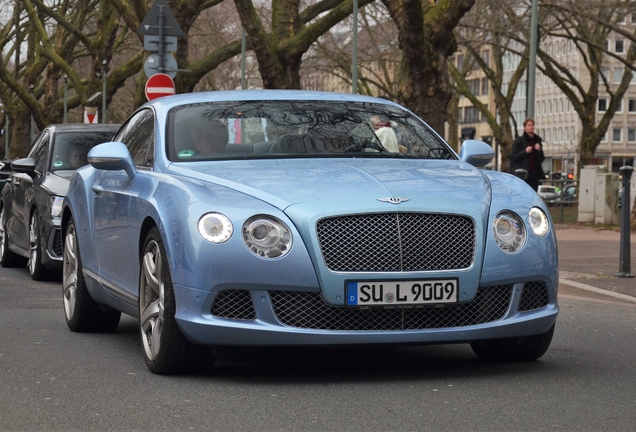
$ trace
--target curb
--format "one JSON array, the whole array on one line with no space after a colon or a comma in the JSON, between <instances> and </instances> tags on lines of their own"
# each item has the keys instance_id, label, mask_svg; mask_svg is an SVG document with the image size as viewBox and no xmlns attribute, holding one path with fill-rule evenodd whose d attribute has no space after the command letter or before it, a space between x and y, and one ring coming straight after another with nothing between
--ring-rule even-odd
<instances>
[{"instance_id":1,"label":"curb","mask_svg":"<svg viewBox=\"0 0 636 432\"><path fill-rule=\"evenodd\" d=\"M563 277L559 277L559 284L567 285L571 287L576 288L619 299L630 302L636 304L636 297L599 288L589 285L569 280Z\"/></svg>"}]
</instances>

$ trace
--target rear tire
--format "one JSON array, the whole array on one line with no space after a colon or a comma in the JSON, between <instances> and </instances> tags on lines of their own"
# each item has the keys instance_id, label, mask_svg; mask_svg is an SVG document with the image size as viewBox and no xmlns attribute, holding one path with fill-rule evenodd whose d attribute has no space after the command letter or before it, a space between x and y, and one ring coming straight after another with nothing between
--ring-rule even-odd
<instances>
[{"instance_id":1,"label":"rear tire","mask_svg":"<svg viewBox=\"0 0 636 432\"><path fill-rule=\"evenodd\" d=\"M471 343L471 347L476 355L482 360L496 362L516 362L533 361L543 356L550 346L555 328L554 324L548 331L542 334L524 337L505 339L488 340Z\"/></svg>"},{"instance_id":2,"label":"rear tire","mask_svg":"<svg viewBox=\"0 0 636 432\"><path fill-rule=\"evenodd\" d=\"M149 233L145 241L141 261L139 292L139 328L143 354L147 365L150 371L156 374L169 374L182 372L189 368L212 367L216 357L213 351L205 346L195 345L187 340L179 328L175 318L176 310L176 304L172 282L165 249L158 230L155 226Z\"/></svg>"},{"instance_id":3,"label":"rear tire","mask_svg":"<svg viewBox=\"0 0 636 432\"><path fill-rule=\"evenodd\" d=\"M72 219L68 223L64 240L63 265L63 299L65 316L68 327L75 332L112 332L117 328L121 315L120 311L102 310L99 303L95 302L87 290L83 274L81 261L74 223Z\"/></svg>"},{"instance_id":4,"label":"rear tire","mask_svg":"<svg viewBox=\"0 0 636 432\"><path fill-rule=\"evenodd\" d=\"M46 267L42 263L42 252L41 248L39 220L37 213L34 212L31 216L29 230L29 259L27 265L32 279L36 281L45 280L49 275Z\"/></svg>"},{"instance_id":5,"label":"rear tire","mask_svg":"<svg viewBox=\"0 0 636 432\"><path fill-rule=\"evenodd\" d=\"M14 267L23 267L26 265L27 259L9 250L8 245L9 241L6 228L6 212L4 204L0 202L0 265L5 268Z\"/></svg>"}]
</instances>

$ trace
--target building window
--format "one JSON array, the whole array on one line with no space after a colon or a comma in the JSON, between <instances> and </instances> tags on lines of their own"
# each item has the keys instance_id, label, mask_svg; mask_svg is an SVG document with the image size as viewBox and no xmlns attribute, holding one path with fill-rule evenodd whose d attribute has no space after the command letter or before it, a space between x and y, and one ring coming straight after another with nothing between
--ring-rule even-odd
<instances>
[{"instance_id":1,"label":"building window","mask_svg":"<svg viewBox=\"0 0 636 432\"><path fill-rule=\"evenodd\" d=\"M477 108L473 106L469 106L471 107L465 107L464 114L464 122L465 124L474 123L478 123L479 121L479 112Z\"/></svg>"},{"instance_id":2,"label":"building window","mask_svg":"<svg viewBox=\"0 0 636 432\"><path fill-rule=\"evenodd\" d=\"M636 142L636 129L632 128L628 128L628 142Z\"/></svg>"},{"instance_id":3,"label":"building window","mask_svg":"<svg viewBox=\"0 0 636 432\"><path fill-rule=\"evenodd\" d=\"M488 78L482 78L481 81L481 95L488 95L489 93L489 83Z\"/></svg>"},{"instance_id":4,"label":"building window","mask_svg":"<svg viewBox=\"0 0 636 432\"><path fill-rule=\"evenodd\" d=\"M570 129L566 127L565 130L565 142L569 142L570 141L569 134Z\"/></svg>"},{"instance_id":5,"label":"building window","mask_svg":"<svg viewBox=\"0 0 636 432\"><path fill-rule=\"evenodd\" d=\"M598 101L598 112L605 112L607 111L608 99L606 98L599 98Z\"/></svg>"},{"instance_id":6,"label":"building window","mask_svg":"<svg viewBox=\"0 0 636 432\"><path fill-rule=\"evenodd\" d=\"M479 90L480 80L478 79L473 79L471 80L467 80L466 82L469 92L474 95L479 95Z\"/></svg>"},{"instance_id":7,"label":"building window","mask_svg":"<svg viewBox=\"0 0 636 432\"><path fill-rule=\"evenodd\" d=\"M458 123L461 124L463 123L463 108L458 108L457 116L458 120Z\"/></svg>"},{"instance_id":8,"label":"building window","mask_svg":"<svg viewBox=\"0 0 636 432\"><path fill-rule=\"evenodd\" d=\"M552 100L548 101L548 114L552 114L552 101L550 101Z\"/></svg>"},{"instance_id":9,"label":"building window","mask_svg":"<svg viewBox=\"0 0 636 432\"><path fill-rule=\"evenodd\" d=\"M615 53L620 54L624 53L625 51L625 41L622 39L617 39L615 42Z\"/></svg>"},{"instance_id":10,"label":"building window","mask_svg":"<svg viewBox=\"0 0 636 432\"><path fill-rule=\"evenodd\" d=\"M489 57L490 51L488 50L484 50L482 53L482 59L485 64L485 65L489 67Z\"/></svg>"},{"instance_id":11,"label":"building window","mask_svg":"<svg viewBox=\"0 0 636 432\"><path fill-rule=\"evenodd\" d=\"M564 101L562 98L560 101L560 112L563 113L564 111Z\"/></svg>"},{"instance_id":12,"label":"building window","mask_svg":"<svg viewBox=\"0 0 636 432\"><path fill-rule=\"evenodd\" d=\"M620 128L613 128L612 131L612 141L614 142L618 142L622 141L622 129Z\"/></svg>"},{"instance_id":13,"label":"building window","mask_svg":"<svg viewBox=\"0 0 636 432\"><path fill-rule=\"evenodd\" d=\"M608 80L609 74L609 69L605 68L602 68L600 73L599 74L599 82L603 82L607 80Z\"/></svg>"},{"instance_id":14,"label":"building window","mask_svg":"<svg viewBox=\"0 0 636 432\"><path fill-rule=\"evenodd\" d=\"M623 108L622 99L620 99L618 103L618 105L615 112L617 113L621 113L623 112Z\"/></svg>"},{"instance_id":15,"label":"building window","mask_svg":"<svg viewBox=\"0 0 636 432\"><path fill-rule=\"evenodd\" d=\"M619 83L622 81L624 70L623 68L614 68L614 83Z\"/></svg>"},{"instance_id":16,"label":"building window","mask_svg":"<svg viewBox=\"0 0 636 432\"><path fill-rule=\"evenodd\" d=\"M575 133L575 127L573 127L575 126L571 127L571 138L572 142L574 142L576 138Z\"/></svg>"}]
</instances>

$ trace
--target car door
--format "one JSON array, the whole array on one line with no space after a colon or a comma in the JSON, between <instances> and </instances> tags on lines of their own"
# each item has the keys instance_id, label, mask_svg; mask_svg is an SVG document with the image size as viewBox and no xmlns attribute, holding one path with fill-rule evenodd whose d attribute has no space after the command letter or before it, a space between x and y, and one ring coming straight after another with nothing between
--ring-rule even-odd
<instances>
[{"instance_id":1,"label":"car door","mask_svg":"<svg viewBox=\"0 0 636 432\"><path fill-rule=\"evenodd\" d=\"M33 177L27 174L22 173L12 172L9 180L11 201L7 226L8 233L12 243L27 252L29 248L29 218L30 216L28 207L34 192L34 184L41 180L47 161L50 136L49 130L44 130L36 139L31 149L26 157L35 159L35 174Z\"/></svg>"},{"instance_id":2,"label":"car door","mask_svg":"<svg viewBox=\"0 0 636 432\"><path fill-rule=\"evenodd\" d=\"M99 264L99 275L111 291L121 299L132 304L136 304L139 274L139 259L138 234L140 223L137 211L137 198L147 182L146 174L151 168L151 158L147 157L149 148L154 148L154 112L146 108L134 115L120 130L113 140L126 144L138 168L138 174L131 179L124 171L101 171L96 174L96 178L92 186L95 202L94 206L95 246Z\"/></svg>"}]
</instances>

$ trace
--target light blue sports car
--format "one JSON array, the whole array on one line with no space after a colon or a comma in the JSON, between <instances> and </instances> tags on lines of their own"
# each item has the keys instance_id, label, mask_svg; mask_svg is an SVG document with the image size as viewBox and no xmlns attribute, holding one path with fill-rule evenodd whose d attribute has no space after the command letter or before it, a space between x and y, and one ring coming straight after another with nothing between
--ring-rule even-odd
<instances>
[{"instance_id":1,"label":"light blue sports car","mask_svg":"<svg viewBox=\"0 0 636 432\"><path fill-rule=\"evenodd\" d=\"M354 95L301 91L233 91L186 94L156 99L134 112L111 141L94 147L88 155L90 165L76 171L63 204L64 310L68 326L74 331L114 331L122 313L137 317L145 361L152 373L174 373L201 361L213 364L216 346L469 343L479 358L500 361L534 360L545 354L551 342L557 316L558 271L555 232L545 203L523 180L505 173L481 170L495 155L489 145L479 141L465 141L458 156L432 129L405 108L386 100Z\"/></svg>"}]
</instances>

